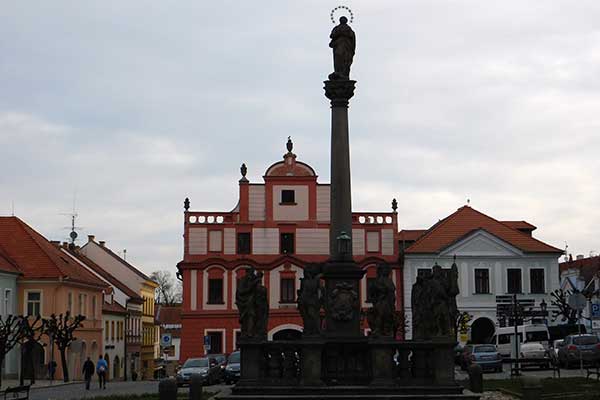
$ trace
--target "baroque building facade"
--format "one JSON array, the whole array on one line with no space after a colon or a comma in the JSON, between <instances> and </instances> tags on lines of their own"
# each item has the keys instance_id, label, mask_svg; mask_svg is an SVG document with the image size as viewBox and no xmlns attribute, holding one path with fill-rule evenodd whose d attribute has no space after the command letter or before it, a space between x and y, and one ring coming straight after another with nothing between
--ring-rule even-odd
<instances>
[{"instance_id":1,"label":"baroque building facade","mask_svg":"<svg viewBox=\"0 0 600 400\"><path fill-rule=\"evenodd\" d=\"M330 185L319 183L317 174L311 166L298 160L293 151L293 143L288 139L287 151L282 160L268 167L263 177L265 183L251 183L246 177L246 166L242 165L242 177L239 181L239 200L233 210L228 212L193 211L189 209L190 203L186 198L184 217L184 258L177 266L183 281L183 300L181 316L181 361L209 353L227 353L236 349L239 336L238 312L235 303L236 286L246 267L252 267L263 273L263 283L269 293L269 309L268 338L297 338L302 330L302 322L296 307L296 297L306 264L325 262L329 257ZM364 309L368 306L367 288L369 280L376 278L376 263L387 262L393 269L392 277L397 289L397 309L402 309L402 277L398 262L398 221L394 204L392 212L353 212L352 217L352 247L355 260L366 272L361 284L360 302ZM209 337L210 349L206 346L204 337ZM363 320L363 330L368 333L367 323Z\"/></svg>"}]
</instances>

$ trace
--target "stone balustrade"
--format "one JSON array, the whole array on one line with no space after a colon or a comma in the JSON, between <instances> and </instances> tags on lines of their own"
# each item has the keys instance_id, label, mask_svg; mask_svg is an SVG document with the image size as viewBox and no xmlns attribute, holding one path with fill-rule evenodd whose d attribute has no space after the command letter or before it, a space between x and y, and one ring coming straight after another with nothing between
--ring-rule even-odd
<instances>
[{"instance_id":1,"label":"stone balustrade","mask_svg":"<svg viewBox=\"0 0 600 400\"><path fill-rule=\"evenodd\" d=\"M232 223L237 220L237 213L231 213L209 212L192 212L190 211L185 213L186 217L185 223L188 224L198 225L199 224L211 224L209 225L217 224Z\"/></svg>"},{"instance_id":2,"label":"stone balustrade","mask_svg":"<svg viewBox=\"0 0 600 400\"><path fill-rule=\"evenodd\" d=\"M396 218L397 214L393 213L353 213L352 218L352 224L377 225L384 225L386 224L390 225L396 223Z\"/></svg>"}]
</instances>

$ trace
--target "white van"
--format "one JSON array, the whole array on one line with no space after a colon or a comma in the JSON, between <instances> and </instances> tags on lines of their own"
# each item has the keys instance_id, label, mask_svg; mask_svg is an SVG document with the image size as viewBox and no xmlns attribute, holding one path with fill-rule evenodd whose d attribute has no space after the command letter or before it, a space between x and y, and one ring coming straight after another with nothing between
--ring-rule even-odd
<instances>
[{"instance_id":1,"label":"white van","mask_svg":"<svg viewBox=\"0 0 600 400\"><path fill-rule=\"evenodd\" d=\"M517 327L518 337L520 344L527 343L542 343L546 349L548 348L550 336L547 326L543 324L532 324L530 325L521 325ZM514 336L515 329L513 325L509 327L497 328L493 340L496 344L499 352L502 357L511 357L512 350L511 346Z\"/></svg>"}]
</instances>

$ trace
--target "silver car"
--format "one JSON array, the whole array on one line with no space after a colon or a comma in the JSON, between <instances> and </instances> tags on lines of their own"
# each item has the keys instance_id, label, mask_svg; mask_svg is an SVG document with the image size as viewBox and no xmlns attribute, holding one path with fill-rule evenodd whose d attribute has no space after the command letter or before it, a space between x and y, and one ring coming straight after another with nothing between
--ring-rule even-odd
<instances>
[{"instance_id":1,"label":"silver car","mask_svg":"<svg viewBox=\"0 0 600 400\"><path fill-rule=\"evenodd\" d=\"M559 348L558 357L561 365L567 368L574 366L579 365L580 359L587 364L595 364L600 363L600 341L597 336L588 334L582 334L580 335L570 335L565 338L563 343Z\"/></svg>"},{"instance_id":2,"label":"silver car","mask_svg":"<svg viewBox=\"0 0 600 400\"><path fill-rule=\"evenodd\" d=\"M221 377L221 368L216 359L212 357L206 357L202 358L189 358L178 372L176 376L177 385L180 386L186 385L190 383L192 375L197 374L202 377L203 385L210 385L219 381Z\"/></svg>"}]
</instances>

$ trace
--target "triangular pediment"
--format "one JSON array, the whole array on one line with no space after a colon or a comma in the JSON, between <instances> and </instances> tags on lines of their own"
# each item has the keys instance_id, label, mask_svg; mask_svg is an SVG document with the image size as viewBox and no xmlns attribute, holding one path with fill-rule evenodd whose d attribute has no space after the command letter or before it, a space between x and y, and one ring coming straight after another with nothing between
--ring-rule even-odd
<instances>
[{"instance_id":1,"label":"triangular pediment","mask_svg":"<svg viewBox=\"0 0 600 400\"><path fill-rule=\"evenodd\" d=\"M523 252L515 247L482 229L480 229L466 235L440 252L440 255L472 256L487 257L507 257L522 256Z\"/></svg>"}]
</instances>

